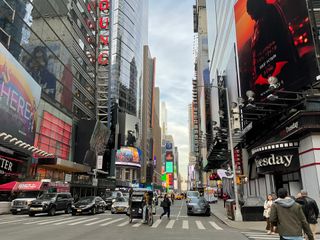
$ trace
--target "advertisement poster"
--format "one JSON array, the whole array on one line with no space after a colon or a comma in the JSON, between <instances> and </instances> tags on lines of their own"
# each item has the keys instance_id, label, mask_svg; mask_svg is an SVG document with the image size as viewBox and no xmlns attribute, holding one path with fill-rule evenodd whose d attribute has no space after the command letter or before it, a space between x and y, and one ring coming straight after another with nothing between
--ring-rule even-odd
<instances>
[{"instance_id":1,"label":"advertisement poster","mask_svg":"<svg viewBox=\"0 0 320 240\"><path fill-rule=\"evenodd\" d=\"M119 165L124 165L141 167L140 160L140 154L138 149L133 147L121 147L116 153L116 164Z\"/></svg>"},{"instance_id":2,"label":"advertisement poster","mask_svg":"<svg viewBox=\"0 0 320 240\"><path fill-rule=\"evenodd\" d=\"M242 95L244 96L248 90L252 90L255 94L255 99L260 102L265 98L266 92L269 88L269 83L270 77L275 77L280 85L279 89L290 91L300 90L309 86L315 79L318 74L316 63L314 47L309 19L305 0L239 0L235 6L235 12L237 43L239 62L240 78Z\"/></svg>"},{"instance_id":3,"label":"advertisement poster","mask_svg":"<svg viewBox=\"0 0 320 240\"><path fill-rule=\"evenodd\" d=\"M25 70L7 50L1 43L0 45L0 108L1 112L0 123L0 131L5 132L20 140L32 145L33 145L37 119L38 118L37 109L39 104L41 93L41 88Z\"/></svg>"}]
</instances>

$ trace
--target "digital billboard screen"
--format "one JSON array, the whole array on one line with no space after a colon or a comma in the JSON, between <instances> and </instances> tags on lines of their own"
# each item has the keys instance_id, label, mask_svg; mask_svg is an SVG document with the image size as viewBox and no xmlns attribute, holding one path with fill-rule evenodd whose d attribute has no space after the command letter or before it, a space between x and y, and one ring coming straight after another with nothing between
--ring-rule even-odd
<instances>
[{"instance_id":1,"label":"digital billboard screen","mask_svg":"<svg viewBox=\"0 0 320 240\"><path fill-rule=\"evenodd\" d=\"M170 162L166 162L166 172L169 173L173 173L173 163L171 160Z\"/></svg>"},{"instance_id":2,"label":"digital billboard screen","mask_svg":"<svg viewBox=\"0 0 320 240\"><path fill-rule=\"evenodd\" d=\"M1 112L0 121L1 131L9 134L16 138L33 146L34 141L34 137L38 115L37 110L40 101L41 91L41 87L34 80L8 51L1 43L0 46L0 108Z\"/></svg>"},{"instance_id":3,"label":"digital billboard screen","mask_svg":"<svg viewBox=\"0 0 320 240\"><path fill-rule=\"evenodd\" d=\"M141 167L140 159L141 153L141 152L138 148L132 147L121 147L116 153L116 165L123 165L132 166Z\"/></svg>"},{"instance_id":4,"label":"digital billboard screen","mask_svg":"<svg viewBox=\"0 0 320 240\"><path fill-rule=\"evenodd\" d=\"M173 152L171 151L167 151L165 157L166 161L173 161L174 159Z\"/></svg>"},{"instance_id":5,"label":"digital billboard screen","mask_svg":"<svg viewBox=\"0 0 320 240\"><path fill-rule=\"evenodd\" d=\"M255 100L260 101L264 99L269 87L270 80L276 78L280 84L279 88L283 90L292 91L300 90L309 86L318 74L313 41L311 29L305 0L239 0L235 5L236 32L239 62L240 77L242 96L244 96L248 90L252 90L255 94Z\"/></svg>"}]
</instances>

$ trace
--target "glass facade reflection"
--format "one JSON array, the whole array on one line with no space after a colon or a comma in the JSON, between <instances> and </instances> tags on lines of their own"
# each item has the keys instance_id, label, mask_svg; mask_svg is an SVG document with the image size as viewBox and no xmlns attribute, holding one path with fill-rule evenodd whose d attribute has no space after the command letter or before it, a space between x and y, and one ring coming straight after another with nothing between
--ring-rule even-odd
<instances>
[{"instance_id":1,"label":"glass facade reflection","mask_svg":"<svg viewBox=\"0 0 320 240\"><path fill-rule=\"evenodd\" d=\"M89 41L95 38L94 34L88 26L88 21L95 22L95 16L88 12L86 0L7 0L0 2L0 27L5 31L2 31L0 40L8 48L11 53L24 67L37 82L41 85L42 89L43 97L57 104L68 113L74 113L77 118L95 118L95 65L94 58L89 57L95 55L95 41ZM5 35L11 36L9 40L2 36Z\"/></svg>"},{"instance_id":2,"label":"glass facade reflection","mask_svg":"<svg viewBox=\"0 0 320 240\"><path fill-rule=\"evenodd\" d=\"M141 113L138 111L141 107L139 96L142 94L142 77L143 55L143 47L147 42L148 16L148 1L133 0L129 1L123 0L113 0L112 3L113 14L112 25L112 40L111 61L112 65L111 84L111 96L112 100L119 103L120 110L135 116L139 117Z\"/></svg>"}]
</instances>

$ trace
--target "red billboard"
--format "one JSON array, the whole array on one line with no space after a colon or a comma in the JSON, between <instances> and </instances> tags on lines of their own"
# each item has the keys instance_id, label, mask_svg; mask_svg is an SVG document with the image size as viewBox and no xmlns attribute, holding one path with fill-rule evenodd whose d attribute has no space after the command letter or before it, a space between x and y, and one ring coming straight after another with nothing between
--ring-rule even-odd
<instances>
[{"instance_id":1,"label":"red billboard","mask_svg":"<svg viewBox=\"0 0 320 240\"><path fill-rule=\"evenodd\" d=\"M269 89L271 77L275 77L280 84L279 88L284 90L291 91L300 90L309 86L315 79L316 75L318 75L312 34L305 0L239 0L235 6L235 12L237 43L238 51L241 87L243 97L247 91L251 90L255 92L256 100L262 100L265 96L266 91Z\"/></svg>"}]
</instances>

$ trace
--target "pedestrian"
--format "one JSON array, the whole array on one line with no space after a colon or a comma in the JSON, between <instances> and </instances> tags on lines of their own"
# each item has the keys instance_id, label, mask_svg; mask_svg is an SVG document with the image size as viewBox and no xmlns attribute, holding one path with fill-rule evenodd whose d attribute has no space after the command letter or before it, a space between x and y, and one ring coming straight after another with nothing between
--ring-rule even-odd
<instances>
[{"instance_id":1,"label":"pedestrian","mask_svg":"<svg viewBox=\"0 0 320 240\"><path fill-rule=\"evenodd\" d=\"M170 221L170 209L171 203L167 194L164 195L164 200L162 201L160 205L163 209L164 212L160 215L160 220L166 213L168 218Z\"/></svg>"},{"instance_id":2,"label":"pedestrian","mask_svg":"<svg viewBox=\"0 0 320 240\"><path fill-rule=\"evenodd\" d=\"M297 195L296 202L300 204L302 208L307 221L308 222L314 238L315 238L317 223L318 223L317 220L319 213L319 209L315 200L310 197L308 197L308 195L307 191L303 190L301 190L300 194Z\"/></svg>"},{"instance_id":3,"label":"pedestrian","mask_svg":"<svg viewBox=\"0 0 320 240\"><path fill-rule=\"evenodd\" d=\"M171 200L173 206L174 204L175 196L174 192L171 192Z\"/></svg>"},{"instance_id":4,"label":"pedestrian","mask_svg":"<svg viewBox=\"0 0 320 240\"><path fill-rule=\"evenodd\" d=\"M274 227L271 221L270 223L270 216L271 208L273 204L273 198L272 194L268 194L267 199L264 204L264 209L263 216L265 217L267 224L266 228L267 232L267 234L271 234L274 235L275 233L275 225Z\"/></svg>"},{"instance_id":5,"label":"pedestrian","mask_svg":"<svg viewBox=\"0 0 320 240\"><path fill-rule=\"evenodd\" d=\"M271 208L270 217L269 221L277 224L278 231L280 236L280 240L288 240L286 239L295 240L303 240L302 228L307 235L309 240L314 240L314 238L309 225L304 214L301 206L292 199L293 198L288 197L288 191L282 187L278 191L278 199L274 203Z\"/></svg>"}]
</instances>

